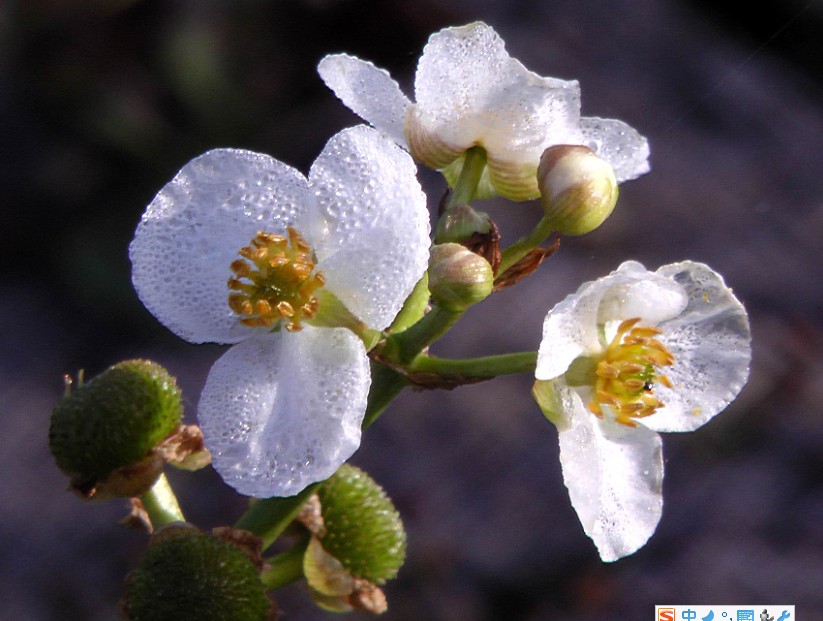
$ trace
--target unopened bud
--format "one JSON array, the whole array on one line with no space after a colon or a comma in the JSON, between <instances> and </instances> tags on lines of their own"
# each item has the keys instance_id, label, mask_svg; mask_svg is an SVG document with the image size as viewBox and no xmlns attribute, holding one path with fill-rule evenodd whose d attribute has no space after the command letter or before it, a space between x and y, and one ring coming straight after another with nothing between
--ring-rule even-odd
<instances>
[{"instance_id":1,"label":"unopened bud","mask_svg":"<svg viewBox=\"0 0 823 621\"><path fill-rule=\"evenodd\" d=\"M49 434L50 449L59 468L72 479L72 487L86 497L137 496L148 490L160 474L163 459L153 450L180 428L182 413L181 392L174 379L162 366L148 360L131 360L114 365L96 377L69 390L54 409Z\"/></svg>"},{"instance_id":2,"label":"unopened bud","mask_svg":"<svg viewBox=\"0 0 823 621\"><path fill-rule=\"evenodd\" d=\"M266 593L260 579L260 572L247 551L240 548L228 538L206 534L188 525L176 524L159 531L154 535L145 557L127 579L126 594L120 604L124 616L131 621L195 620L200 621L270 621L276 618L276 608Z\"/></svg>"},{"instance_id":3,"label":"unopened bud","mask_svg":"<svg viewBox=\"0 0 823 621\"><path fill-rule=\"evenodd\" d=\"M491 231L493 225L487 213L475 211L470 205L458 204L444 211L437 224L435 236L435 242L441 244L450 242L461 243L469 239L475 234L486 235Z\"/></svg>"},{"instance_id":4,"label":"unopened bud","mask_svg":"<svg viewBox=\"0 0 823 621\"><path fill-rule=\"evenodd\" d=\"M611 214L617 201L618 187L614 171L610 164L596 155L591 149L580 145L556 145L544 151L538 169L537 178L544 210L555 231L561 234L573 236L589 233L601 225Z\"/></svg>"},{"instance_id":5,"label":"unopened bud","mask_svg":"<svg viewBox=\"0 0 823 621\"><path fill-rule=\"evenodd\" d=\"M487 297L492 291L494 280L492 268L487 260L458 244L449 243L432 246L429 264L429 288L434 302L446 310L461 311Z\"/></svg>"}]
</instances>

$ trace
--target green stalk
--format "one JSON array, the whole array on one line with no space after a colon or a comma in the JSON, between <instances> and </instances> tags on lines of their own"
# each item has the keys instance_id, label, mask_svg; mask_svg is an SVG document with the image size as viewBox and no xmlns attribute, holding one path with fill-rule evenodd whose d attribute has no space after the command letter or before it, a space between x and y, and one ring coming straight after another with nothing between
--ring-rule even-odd
<instances>
[{"instance_id":1,"label":"green stalk","mask_svg":"<svg viewBox=\"0 0 823 621\"><path fill-rule=\"evenodd\" d=\"M390 403L409 382L399 373L388 367L375 361L371 361L371 373L372 381L366 411L362 425L363 430L367 429L380 415Z\"/></svg>"},{"instance_id":2,"label":"green stalk","mask_svg":"<svg viewBox=\"0 0 823 621\"><path fill-rule=\"evenodd\" d=\"M473 147L464 152L464 159L459 178L456 184L447 204L447 209L460 204L470 204L474 197L487 160L486 151L481 147Z\"/></svg>"},{"instance_id":3,"label":"green stalk","mask_svg":"<svg viewBox=\"0 0 823 621\"><path fill-rule=\"evenodd\" d=\"M254 501L244 515L235 523L234 528L250 531L263 539L263 549L268 548L285 530L298 514L303 505L316 490L320 483L316 483L309 486L295 496L285 497L276 497Z\"/></svg>"},{"instance_id":4,"label":"green stalk","mask_svg":"<svg viewBox=\"0 0 823 621\"><path fill-rule=\"evenodd\" d=\"M536 365L537 357L537 352L521 352L516 353L457 360L422 355L417 357L408 369L413 372L420 372L433 373L445 379L474 381L478 380L491 379L498 376L529 372L533 373Z\"/></svg>"},{"instance_id":5,"label":"green stalk","mask_svg":"<svg viewBox=\"0 0 823 621\"><path fill-rule=\"evenodd\" d=\"M464 311L451 311L435 305L421 320L403 332L388 339L381 351L382 355L391 361L404 365L409 364L421 351L444 335L464 313Z\"/></svg>"},{"instance_id":6,"label":"green stalk","mask_svg":"<svg viewBox=\"0 0 823 621\"><path fill-rule=\"evenodd\" d=\"M551 235L553 231L548 219L544 216L530 233L516 241L503 251L500 265L496 274L502 274L508 269Z\"/></svg>"},{"instance_id":7,"label":"green stalk","mask_svg":"<svg viewBox=\"0 0 823 621\"><path fill-rule=\"evenodd\" d=\"M261 573L260 578L265 590L275 590L293 582L303 577L303 560L309 539L307 539L280 554L265 559L269 567Z\"/></svg>"},{"instance_id":8,"label":"green stalk","mask_svg":"<svg viewBox=\"0 0 823 621\"><path fill-rule=\"evenodd\" d=\"M176 497L165 475L161 473L160 477L148 491L139 498L149 516L152 526L156 529L167 524L186 521Z\"/></svg>"},{"instance_id":9,"label":"green stalk","mask_svg":"<svg viewBox=\"0 0 823 621\"><path fill-rule=\"evenodd\" d=\"M429 300L428 277L424 276L417 284L391 328L392 333L379 353L388 361L402 366L407 365L427 347L444 335L459 319L465 311L449 311L435 305L429 312L424 313ZM372 362L372 385L362 428L366 429L373 423L408 382L400 373L378 362ZM459 204L470 205L486 164L486 151L479 147L473 147L465 152L463 164L460 175L446 207L447 210Z\"/></svg>"}]
</instances>

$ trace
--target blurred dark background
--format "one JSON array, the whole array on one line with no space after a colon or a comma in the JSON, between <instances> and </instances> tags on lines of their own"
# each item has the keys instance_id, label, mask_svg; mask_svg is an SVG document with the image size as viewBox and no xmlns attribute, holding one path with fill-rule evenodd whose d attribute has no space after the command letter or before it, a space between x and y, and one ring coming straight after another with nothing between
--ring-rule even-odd
<instances>
[{"instance_id":1,"label":"blurred dark background","mask_svg":"<svg viewBox=\"0 0 823 621\"><path fill-rule=\"evenodd\" d=\"M436 351L457 356L535 349L544 312L579 285L633 257L650 267L687 258L705 261L724 275L750 311L754 335L753 375L742 395L724 414L694 434L665 436L665 509L657 533L640 553L611 565L602 565L570 506L559 470L556 433L530 400L528 377L505 378L448 393L405 393L371 430L354 460L385 486L403 514L410 535L409 558L398 580L389 585L387 621L426 619L438 621L652 619L654 603L796 603L800 620L823 619L823 292L820 245L823 235L823 4L786 0L746 4L679 0L453 0L232 0L25 0L0 3L0 186L2 190L0 332L0 462L4 478L0 523L0 619L114 620L123 578L143 553L145 536L115 525L126 509L121 503L83 504L69 493L46 448L50 410L62 391L62 375L85 368L90 375L125 357L152 357L180 377L191 419L208 368L223 349L182 343L151 318L131 290L127 246L143 207L187 160L211 147L230 146L264 151L305 171L332 133L359 121L319 81L314 66L325 53L347 51L389 69L409 93L417 59L430 32L482 18L498 30L513 55L538 74L581 80L584 115L624 119L651 140L652 173L623 186L616 214L595 234L570 240L531 279L472 310ZM170 473L189 519L205 528L234 521L245 505L210 470L196 475ZM509 242L537 221L537 206L485 204ZM285 620L329 619L313 606L301 586L293 586L277 595ZM436 174L421 173L433 206L444 188Z\"/></svg>"}]
</instances>

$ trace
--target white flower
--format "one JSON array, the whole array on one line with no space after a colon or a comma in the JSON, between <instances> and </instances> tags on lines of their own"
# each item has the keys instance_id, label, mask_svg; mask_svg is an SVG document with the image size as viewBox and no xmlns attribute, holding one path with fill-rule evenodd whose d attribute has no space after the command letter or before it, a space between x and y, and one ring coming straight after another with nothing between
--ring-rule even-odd
<instances>
[{"instance_id":1,"label":"white flower","mask_svg":"<svg viewBox=\"0 0 823 621\"><path fill-rule=\"evenodd\" d=\"M750 332L746 311L716 272L701 263L685 262L664 266L652 273L636 262L625 262L612 274L584 285L547 313L536 368L535 394L546 416L558 426L563 475L574 507L588 536L593 540L603 560L614 561L641 548L654 531L661 516L663 465L659 431L691 431L706 423L734 399L747 380L750 358Z\"/></svg>"},{"instance_id":2,"label":"white flower","mask_svg":"<svg viewBox=\"0 0 823 621\"><path fill-rule=\"evenodd\" d=\"M480 190L480 198L499 194L513 200L525 200L539 197L536 174L540 156L547 147L559 144L581 144L590 147L613 166L619 182L635 178L649 170L647 140L622 121L580 116L580 98L578 82L537 76L508 54L501 38L492 28L480 21L461 27L447 28L431 36L419 61L414 86L416 103L410 102L387 72L366 61L345 54L329 55L317 66L322 79L349 108L403 146L425 165L442 171L452 184L457 180L466 149L479 145L487 151L487 164Z\"/></svg>"},{"instance_id":3,"label":"white flower","mask_svg":"<svg viewBox=\"0 0 823 621\"><path fill-rule=\"evenodd\" d=\"M328 478L358 447L370 382L369 364L363 342L345 327L312 327L312 321L328 325L342 303L355 318L374 330L386 329L427 267L429 239L429 218L412 158L373 129L361 125L333 136L311 168L309 177L267 155L232 149L211 150L189 162L147 207L130 247L134 285L145 306L167 327L187 341L235 344L212 367L199 403L198 415L215 467L225 481L246 495L261 497L293 495L310 483Z\"/></svg>"}]
</instances>

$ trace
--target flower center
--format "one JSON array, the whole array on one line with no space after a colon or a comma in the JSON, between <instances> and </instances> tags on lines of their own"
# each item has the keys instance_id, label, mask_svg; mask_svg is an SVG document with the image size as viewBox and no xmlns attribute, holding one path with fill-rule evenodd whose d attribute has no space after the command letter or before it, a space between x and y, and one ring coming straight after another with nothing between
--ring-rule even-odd
<instances>
[{"instance_id":1,"label":"flower center","mask_svg":"<svg viewBox=\"0 0 823 621\"><path fill-rule=\"evenodd\" d=\"M240 316L240 321L243 325L278 330L282 327L291 332L302 330L302 321L311 319L318 310L319 300L312 294L326 283L322 272L316 272L313 252L303 237L293 227L288 227L288 237L259 231L249 244L241 248L238 253L242 258L232 262L230 267L234 275L227 280L230 291L228 302L231 309Z\"/></svg>"},{"instance_id":2,"label":"flower center","mask_svg":"<svg viewBox=\"0 0 823 621\"><path fill-rule=\"evenodd\" d=\"M658 371L661 367L673 365L675 357L656 337L663 332L659 328L638 326L639 318L624 320L619 326L616 334L597 364L594 397L588 407L597 417L604 418L603 406L608 406L615 416L616 422L631 427L637 427L635 419L650 416L664 404L653 395L653 388L656 382L672 388L669 378Z\"/></svg>"}]
</instances>

